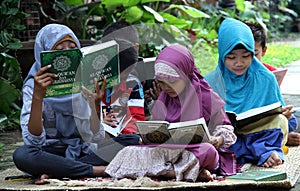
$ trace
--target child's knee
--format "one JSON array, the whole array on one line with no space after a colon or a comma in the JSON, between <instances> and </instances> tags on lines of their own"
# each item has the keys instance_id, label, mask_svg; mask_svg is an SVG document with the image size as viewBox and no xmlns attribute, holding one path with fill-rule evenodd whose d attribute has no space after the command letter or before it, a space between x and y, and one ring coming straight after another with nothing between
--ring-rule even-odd
<instances>
[{"instance_id":1,"label":"child's knee","mask_svg":"<svg viewBox=\"0 0 300 191\"><path fill-rule=\"evenodd\" d=\"M200 163L200 167L209 170L215 170L217 168L219 159L219 155L217 150L212 144L208 143L203 143L202 142L201 147L199 152L203 153L201 157L200 155L199 161Z\"/></svg>"}]
</instances>

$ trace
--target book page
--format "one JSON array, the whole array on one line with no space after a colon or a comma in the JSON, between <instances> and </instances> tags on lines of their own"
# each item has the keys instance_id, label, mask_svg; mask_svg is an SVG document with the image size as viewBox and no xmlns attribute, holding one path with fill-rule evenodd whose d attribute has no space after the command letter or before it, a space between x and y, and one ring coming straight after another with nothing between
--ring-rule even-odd
<instances>
[{"instance_id":1,"label":"book page","mask_svg":"<svg viewBox=\"0 0 300 191\"><path fill-rule=\"evenodd\" d=\"M141 81L148 80L152 80L154 77L154 63L156 59L156 57L152 57L148 58L144 58L143 61L138 62L135 67L135 71L137 72L138 76L138 77Z\"/></svg>"},{"instance_id":2,"label":"book page","mask_svg":"<svg viewBox=\"0 0 300 191\"><path fill-rule=\"evenodd\" d=\"M113 126L108 125L103 122L102 123L103 126L105 131L112 135L116 137L117 136L120 134L123 129L128 123L129 119L126 124L124 124L124 120L126 116L125 115L123 116L122 117L117 119L119 121L117 126L115 127L111 127Z\"/></svg>"},{"instance_id":3,"label":"book page","mask_svg":"<svg viewBox=\"0 0 300 191\"><path fill-rule=\"evenodd\" d=\"M101 43L100 43L88 46L82 47L81 50L84 56L98 51L104 49L111 47L117 44L116 41L112 40L107 42Z\"/></svg>"},{"instance_id":4,"label":"book page","mask_svg":"<svg viewBox=\"0 0 300 191\"><path fill-rule=\"evenodd\" d=\"M199 119L187 121L181 122L170 123L169 127L167 128L169 129L178 128L192 125L199 124L206 124L206 123L204 119L205 118L199 118Z\"/></svg>"},{"instance_id":5,"label":"book page","mask_svg":"<svg viewBox=\"0 0 300 191\"><path fill-rule=\"evenodd\" d=\"M200 119L189 121L177 123L171 123L169 129L171 135L174 142L174 143L179 144L193 144L205 142L209 142L210 138L210 134L205 121L204 118L200 118Z\"/></svg>"},{"instance_id":6,"label":"book page","mask_svg":"<svg viewBox=\"0 0 300 191\"><path fill-rule=\"evenodd\" d=\"M169 123L165 121L138 121L135 123L137 127L142 139L145 145L146 144L156 144L171 143L172 141L171 136L168 130Z\"/></svg>"},{"instance_id":7,"label":"book page","mask_svg":"<svg viewBox=\"0 0 300 191\"><path fill-rule=\"evenodd\" d=\"M238 114L237 115L237 120L242 120L250 117L253 116L269 111L270 111L277 108L281 107L281 103L279 102L278 102L265 106L257 108L251 109L245 112Z\"/></svg>"}]
</instances>

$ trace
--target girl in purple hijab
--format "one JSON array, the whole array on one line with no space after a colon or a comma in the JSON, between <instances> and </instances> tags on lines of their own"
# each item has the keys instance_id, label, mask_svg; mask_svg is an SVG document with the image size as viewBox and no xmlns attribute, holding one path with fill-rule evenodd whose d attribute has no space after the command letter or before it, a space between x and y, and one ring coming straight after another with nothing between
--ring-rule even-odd
<instances>
[{"instance_id":1,"label":"girl in purple hijab","mask_svg":"<svg viewBox=\"0 0 300 191\"><path fill-rule=\"evenodd\" d=\"M155 63L155 77L159 83L160 88L163 90L159 97L157 102L152 111L152 120L165 120L171 122L175 122L192 120L204 117L206 121L210 126L215 128L216 125L221 125L225 124L230 125L230 123L223 108L224 104L223 100L215 93L213 91L204 79L194 64L194 57L190 51L186 47L179 45L172 45L162 50L162 51L158 56ZM183 85L182 89L179 93L177 89ZM171 92L176 91L178 92Z\"/></svg>"},{"instance_id":2,"label":"girl in purple hijab","mask_svg":"<svg viewBox=\"0 0 300 191\"><path fill-rule=\"evenodd\" d=\"M231 124L224 110L224 103L205 81L194 63L194 58L192 54L186 47L179 45L172 45L163 49L158 56L155 62L155 77L162 91L152 110L152 120L165 120L169 122L180 122L198 119L203 117L208 125L211 137L210 143L192 144L187 145L169 144L156 145L134 146L128 146L120 151L106 169L106 173L116 178L135 178L143 176L149 176L175 178L179 181L183 180L188 181L208 181L213 180L211 173L219 172L220 174L227 175L234 174L236 169L233 155L222 155L228 153L226 149L235 142L236 138ZM224 156L233 156L226 159Z\"/></svg>"}]
</instances>

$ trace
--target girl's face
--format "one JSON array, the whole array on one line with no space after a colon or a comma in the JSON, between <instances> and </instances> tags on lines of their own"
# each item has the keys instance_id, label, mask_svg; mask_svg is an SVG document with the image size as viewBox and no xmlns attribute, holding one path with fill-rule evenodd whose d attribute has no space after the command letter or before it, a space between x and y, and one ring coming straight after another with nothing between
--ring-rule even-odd
<instances>
[{"instance_id":1,"label":"girl's face","mask_svg":"<svg viewBox=\"0 0 300 191\"><path fill-rule=\"evenodd\" d=\"M65 50L72 49L77 47L75 43L71 41L67 40L69 41L65 41L59 44L55 47L55 50Z\"/></svg>"},{"instance_id":2,"label":"girl's face","mask_svg":"<svg viewBox=\"0 0 300 191\"><path fill-rule=\"evenodd\" d=\"M180 79L178 80L173 80L162 78L158 78L157 80L159 84L160 88L161 86L162 91L166 92L170 97L176 97L182 93L185 88L185 81Z\"/></svg>"},{"instance_id":3,"label":"girl's face","mask_svg":"<svg viewBox=\"0 0 300 191\"><path fill-rule=\"evenodd\" d=\"M252 61L252 53L249 51L245 49L235 49L237 50L232 50L230 53L225 56L225 66L232 72L237 75L241 75L247 70L250 65Z\"/></svg>"}]
</instances>

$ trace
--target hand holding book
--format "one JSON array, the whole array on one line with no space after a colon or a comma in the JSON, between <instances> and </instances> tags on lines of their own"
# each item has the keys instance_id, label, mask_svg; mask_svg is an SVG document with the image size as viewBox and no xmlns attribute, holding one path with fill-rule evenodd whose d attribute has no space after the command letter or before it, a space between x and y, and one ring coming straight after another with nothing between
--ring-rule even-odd
<instances>
[{"instance_id":1,"label":"hand holding book","mask_svg":"<svg viewBox=\"0 0 300 191\"><path fill-rule=\"evenodd\" d=\"M81 86L83 85L87 88L94 91L94 84L93 82L94 78L97 78L99 85L102 83L104 75L107 78L106 87L110 88L120 83L120 76L118 52L118 44L114 41L109 41L109 42L97 44L79 49L77 48L65 50L57 50L47 51L41 52L41 63L42 67L44 66L51 65L47 72L52 73L57 75L56 78L53 78L54 82L47 89L45 97L51 97L75 93L79 93L81 90Z\"/></svg>"},{"instance_id":2,"label":"hand holding book","mask_svg":"<svg viewBox=\"0 0 300 191\"><path fill-rule=\"evenodd\" d=\"M105 114L104 115L103 119L104 123L107 123L105 124L109 125L113 127L117 127L117 126L119 122L117 116L120 114L118 113L113 112L109 112Z\"/></svg>"},{"instance_id":3,"label":"hand holding book","mask_svg":"<svg viewBox=\"0 0 300 191\"><path fill-rule=\"evenodd\" d=\"M51 65L47 65L43 67L34 75L34 94L39 97L42 98L46 95L47 88L52 84L53 84L54 80L53 79L57 77L57 75L53 73L45 72L52 67Z\"/></svg>"},{"instance_id":4,"label":"hand holding book","mask_svg":"<svg viewBox=\"0 0 300 191\"><path fill-rule=\"evenodd\" d=\"M219 148L221 144L222 145L224 141L224 138L221 136L210 136L210 142L215 148Z\"/></svg>"},{"instance_id":5,"label":"hand holding book","mask_svg":"<svg viewBox=\"0 0 300 191\"><path fill-rule=\"evenodd\" d=\"M282 113L285 117L286 116L287 119L290 119L293 112L293 106L291 105L285 105L287 106L283 106L282 109Z\"/></svg>"},{"instance_id":6,"label":"hand holding book","mask_svg":"<svg viewBox=\"0 0 300 191\"><path fill-rule=\"evenodd\" d=\"M103 82L100 90L97 79L95 77L94 80L95 92L93 92L84 86L82 86L82 93L85 98L89 101L91 109L96 111L99 120L100 118L100 112L101 114L100 108L101 102L105 93L106 83L106 77L103 78Z\"/></svg>"}]
</instances>

